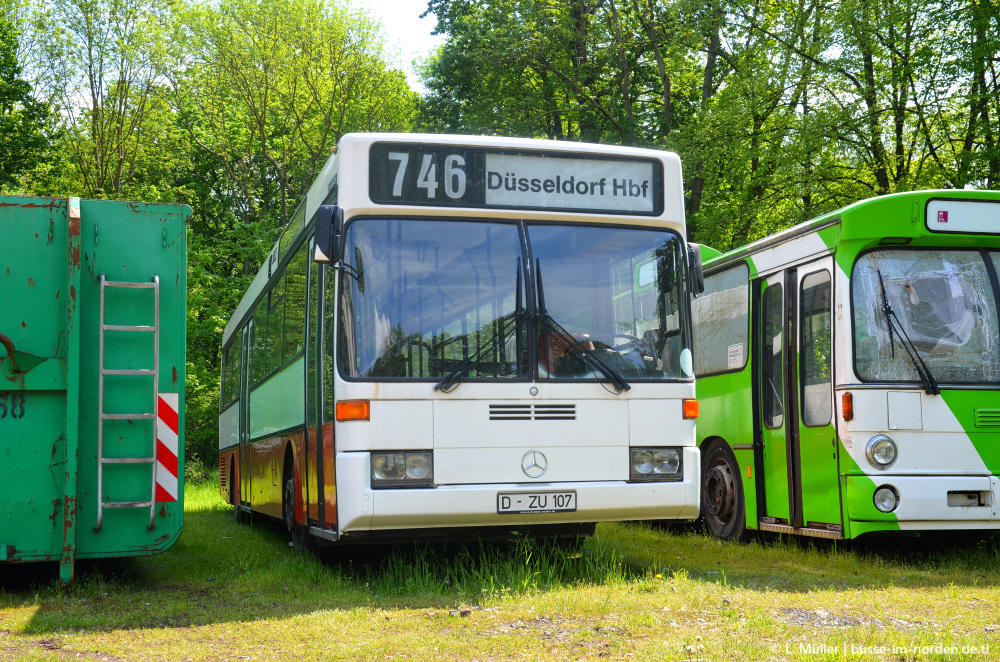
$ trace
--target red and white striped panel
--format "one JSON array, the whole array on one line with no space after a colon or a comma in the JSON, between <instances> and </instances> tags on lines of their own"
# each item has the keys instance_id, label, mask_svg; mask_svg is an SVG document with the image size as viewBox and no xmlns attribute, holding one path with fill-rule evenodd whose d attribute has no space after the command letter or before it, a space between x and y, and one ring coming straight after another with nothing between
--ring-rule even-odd
<instances>
[{"instance_id":1,"label":"red and white striped panel","mask_svg":"<svg viewBox=\"0 0 1000 662\"><path fill-rule=\"evenodd\" d=\"M159 393L158 407L156 463L156 502L177 502L178 488L178 451L179 429L179 398L177 393Z\"/></svg>"}]
</instances>

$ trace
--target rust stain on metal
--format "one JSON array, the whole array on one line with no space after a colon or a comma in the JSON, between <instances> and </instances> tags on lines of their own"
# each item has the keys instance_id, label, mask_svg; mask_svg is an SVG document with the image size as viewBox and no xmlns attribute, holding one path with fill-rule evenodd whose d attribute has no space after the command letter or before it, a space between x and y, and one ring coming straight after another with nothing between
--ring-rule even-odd
<instances>
[{"instance_id":1,"label":"rust stain on metal","mask_svg":"<svg viewBox=\"0 0 1000 662\"><path fill-rule=\"evenodd\" d=\"M58 516L61 503L60 499L57 498L52 500L53 509L52 513L49 517L53 524L53 530L55 530L56 524L56 519Z\"/></svg>"},{"instance_id":2,"label":"rust stain on metal","mask_svg":"<svg viewBox=\"0 0 1000 662\"><path fill-rule=\"evenodd\" d=\"M69 253L71 267L80 267L80 242L72 240L75 238L78 239L81 234L81 223L79 213L74 214L71 208L69 223L70 250Z\"/></svg>"},{"instance_id":3,"label":"rust stain on metal","mask_svg":"<svg viewBox=\"0 0 1000 662\"><path fill-rule=\"evenodd\" d=\"M64 533L69 531L72 528L76 513L76 496L67 495L66 498L64 510L65 515L64 522ZM72 551L73 543L63 547L65 553L67 550Z\"/></svg>"},{"instance_id":4,"label":"rust stain on metal","mask_svg":"<svg viewBox=\"0 0 1000 662\"><path fill-rule=\"evenodd\" d=\"M36 283L34 279L33 278L29 276L28 279L28 287L30 288L34 288L36 287Z\"/></svg>"},{"instance_id":5,"label":"rust stain on metal","mask_svg":"<svg viewBox=\"0 0 1000 662\"><path fill-rule=\"evenodd\" d=\"M2 333L0 333L0 344L2 344L5 349L13 373L17 374L22 373L16 362L15 355L15 351L13 342L9 337Z\"/></svg>"},{"instance_id":6,"label":"rust stain on metal","mask_svg":"<svg viewBox=\"0 0 1000 662\"><path fill-rule=\"evenodd\" d=\"M61 437L55 441L52 446L52 450L51 455L52 458L55 458L57 454L59 441L63 438Z\"/></svg>"},{"instance_id":7,"label":"rust stain on metal","mask_svg":"<svg viewBox=\"0 0 1000 662\"><path fill-rule=\"evenodd\" d=\"M60 200L54 199L48 203L44 204L29 202L24 202L8 203L6 202L0 203L0 208L7 207L11 207L35 209L53 209Z\"/></svg>"},{"instance_id":8,"label":"rust stain on metal","mask_svg":"<svg viewBox=\"0 0 1000 662\"><path fill-rule=\"evenodd\" d=\"M75 304L76 300L76 291L75 286L71 285L69 289L70 296L70 300Z\"/></svg>"},{"instance_id":9,"label":"rust stain on metal","mask_svg":"<svg viewBox=\"0 0 1000 662\"><path fill-rule=\"evenodd\" d=\"M178 374L176 366L172 366L172 380L175 384L178 380Z\"/></svg>"}]
</instances>

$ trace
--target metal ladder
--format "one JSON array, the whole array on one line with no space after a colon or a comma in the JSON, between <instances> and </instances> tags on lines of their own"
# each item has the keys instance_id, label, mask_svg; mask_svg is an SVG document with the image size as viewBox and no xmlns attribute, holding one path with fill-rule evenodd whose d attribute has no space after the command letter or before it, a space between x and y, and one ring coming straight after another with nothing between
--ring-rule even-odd
<instances>
[{"instance_id":1,"label":"metal ladder","mask_svg":"<svg viewBox=\"0 0 1000 662\"><path fill-rule=\"evenodd\" d=\"M154 529L157 461L156 463L156 424L158 413L159 317L159 279L155 274L149 282L132 282L108 281L102 272L100 279L99 385L97 455L98 464L97 479L97 517L94 532L100 532L103 522L103 508L150 508L149 530ZM153 333L153 367L149 369L106 369L105 364L105 335L106 331ZM105 303L106 291L108 287L126 289L152 289L154 296L154 322L152 326L142 325L110 325L105 323ZM152 420L152 456L132 457L104 457L104 424L105 420ZM104 381L106 375L123 376L141 376L152 377L152 412L134 413L107 413L104 409ZM104 501L103 488L103 469L106 464L151 464L151 490L149 500L135 501Z\"/></svg>"}]
</instances>

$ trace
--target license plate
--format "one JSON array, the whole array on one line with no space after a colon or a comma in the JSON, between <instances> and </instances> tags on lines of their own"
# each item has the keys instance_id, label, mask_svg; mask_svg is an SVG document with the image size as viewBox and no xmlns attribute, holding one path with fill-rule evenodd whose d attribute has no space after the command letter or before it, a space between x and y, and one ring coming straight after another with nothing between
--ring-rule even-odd
<instances>
[{"instance_id":1,"label":"license plate","mask_svg":"<svg viewBox=\"0 0 1000 662\"><path fill-rule=\"evenodd\" d=\"M553 491L551 492L502 492L497 494L497 514L526 514L564 512L573 512L577 510L576 491Z\"/></svg>"}]
</instances>

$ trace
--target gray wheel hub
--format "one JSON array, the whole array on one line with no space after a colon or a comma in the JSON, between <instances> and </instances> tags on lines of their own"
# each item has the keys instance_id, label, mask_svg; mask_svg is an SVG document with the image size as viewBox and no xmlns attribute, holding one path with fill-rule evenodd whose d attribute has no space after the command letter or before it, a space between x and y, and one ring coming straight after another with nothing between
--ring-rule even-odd
<instances>
[{"instance_id":1,"label":"gray wheel hub","mask_svg":"<svg viewBox=\"0 0 1000 662\"><path fill-rule=\"evenodd\" d=\"M704 494L707 511L720 522L724 524L728 523L732 518L736 508L735 479L731 468L727 462L719 461L706 471Z\"/></svg>"}]
</instances>

